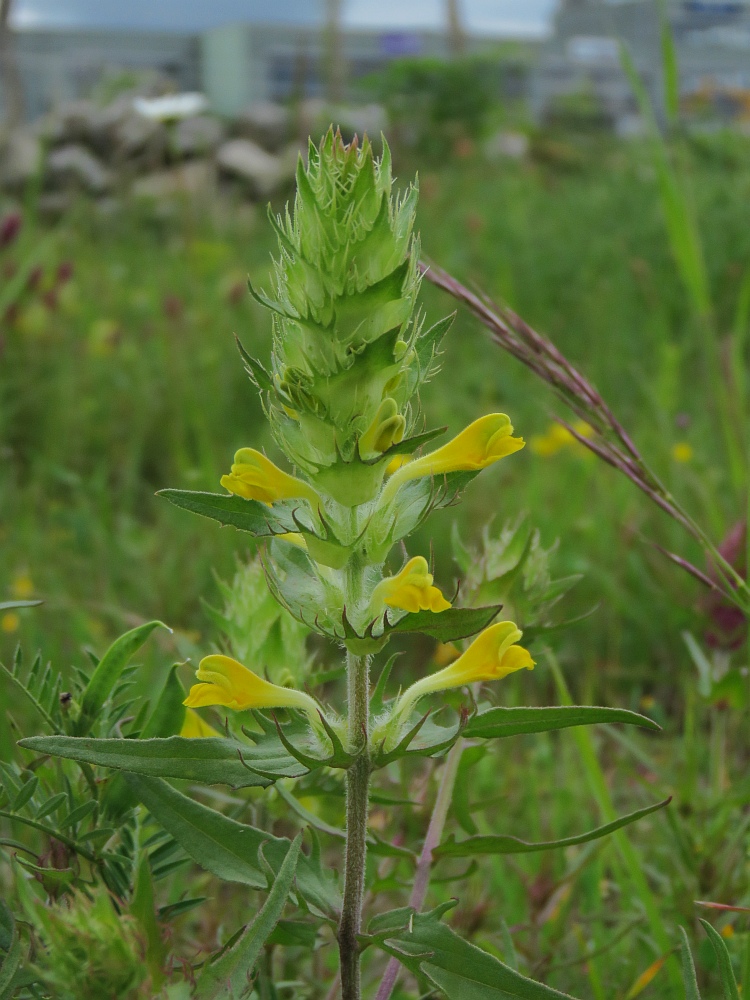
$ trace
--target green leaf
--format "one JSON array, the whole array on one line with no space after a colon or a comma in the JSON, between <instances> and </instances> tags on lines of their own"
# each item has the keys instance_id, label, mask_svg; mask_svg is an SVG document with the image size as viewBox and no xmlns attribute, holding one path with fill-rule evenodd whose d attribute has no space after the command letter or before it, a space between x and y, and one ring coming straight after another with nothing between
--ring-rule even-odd
<instances>
[{"instance_id":1,"label":"green leaf","mask_svg":"<svg viewBox=\"0 0 750 1000\"><path fill-rule=\"evenodd\" d=\"M9 1000L14 995L15 989L14 980L20 968L22 959L22 947L15 920L12 913L4 902L0 901L0 913L4 926L10 930L10 944L0 963L0 1000Z\"/></svg>"},{"instance_id":2,"label":"green leaf","mask_svg":"<svg viewBox=\"0 0 750 1000\"><path fill-rule=\"evenodd\" d=\"M415 613L409 613L391 626L386 617L384 634L389 636L398 633L410 633L419 632L444 643L455 641L469 637L486 628L498 614L503 605L475 608L450 608L437 613L428 610Z\"/></svg>"},{"instance_id":3,"label":"green leaf","mask_svg":"<svg viewBox=\"0 0 750 1000\"><path fill-rule=\"evenodd\" d=\"M479 855L531 853L576 845L599 839L656 811L667 806L671 798L628 814L586 833L554 841L538 842L528 842L512 836L504 835L486 835L471 837L456 843L454 835L433 850L433 857L467 857Z\"/></svg>"},{"instance_id":4,"label":"green leaf","mask_svg":"<svg viewBox=\"0 0 750 1000\"><path fill-rule=\"evenodd\" d=\"M637 725L656 731L660 730L658 724L644 716L628 710L604 707L574 706L555 706L551 707L497 707L481 713L469 720L463 735L469 737L490 738L504 738L516 735L545 732L573 727L605 723L623 723Z\"/></svg>"},{"instance_id":5,"label":"green leaf","mask_svg":"<svg viewBox=\"0 0 750 1000\"><path fill-rule=\"evenodd\" d=\"M154 709L143 727L140 739L165 738L179 734L183 724L186 710L183 704L186 692L177 674L180 664L174 664L169 671L165 684ZM113 774L109 780L101 799L102 808L111 817L119 816L133 806L134 800L121 774Z\"/></svg>"},{"instance_id":6,"label":"green leaf","mask_svg":"<svg viewBox=\"0 0 750 1000\"><path fill-rule=\"evenodd\" d=\"M709 937L715 953L718 965L722 989L723 1000L741 1000L729 953L724 940L721 936L709 922L701 918L700 921Z\"/></svg>"},{"instance_id":7,"label":"green leaf","mask_svg":"<svg viewBox=\"0 0 750 1000\"><path fill-rule=\"evenodd\" d=\"M226 784L236 787L267 786L278 776L299 777L307 770L278 744L279 752L272 756L235 739L213 738L190 739L177 736L146 740L81 738L60 736L42 737L27 738L18 744L33 751L149 776L179 778L211 784ZM264 771L259 773L250 767Z\"/></svg>"},{"instance_id":8,"label":"green leaf","mask_svg":"<svg viewBox=\"0 0 750 1000\"><path fill-rule=\"evenodd\" d=\"M254 888L265 889L267 880L258 857L259 848L264 844L264 856L275 873L279 870L289 846L289 840L238 822L185 796L160 779L142 777L128 774L127 781L134 793L163 827L198 864L222 880L242 883ZM340 905L337 887L322 869L319 854L314 850L309 858L301 855L299 859L296 886L299 893L322 914L335 917Z\"/></svg>"},{"instance_id":9,"label":"green leaf","mask_svg":"<svg viewBox=\"0 0 750 1000\"><path fill-rule=\"evenodd\" d=\"M497 959L465 940L440 921L439 917L453 902L428 913L417 913L411 910L395 911L397 927L382 929L373 937L381 949L394 956L415 975L424 977L451 1000L550 1000L563 998L570 1000L570 996L523 976Z\"/></svg>"},{"instance_id":10,"label":"green leaf","mask_svg":"<svg viewBox=\"0 0 750 1000\"><path fill-rule=\"evenodd\" d=\"M39 778L33 775L29 780L24 783L10 806L11 812L18 812L26 805L33 796L39 785Z\"/></svg>"},{"instance_id":11,"label":"green leaf","mask_svg":"<svg viewBox=\"0 0 750 1000\"><path fill-rule=\"evenodd\" d=\"M248 988L250 976L261 951L280 919L294 879L303 836L299 834L289 847L267 899L251 924L246 927L240 938L214 962L206 966L197 984L195 994L196 1000L215 1000L226 995L227 990L231 995L242 996Z\"/></svg>"},{"instance_id":12,"label":"green leaf","mask_svg":"<svg viewBox=\"0 0 750 1000\"><path fill-rule=\"evenodd\" d=\"M133 629L116 639L99 662L83 693L81 701L81 713L75 727L77 735L83 736L88 733L130 659L157 627L170 629L160 621L153 621Z\"/></svg>"},{"instance_id":13,"label":"green leaf","mask_svg":"<svg viewBox=\"0 0 750 1000\"><path fill-rule=\"evenodd\" d=\"M156 915L155 900L152 877L148 855L144 852L137 869L133 894L130 906L130 912L140 925L146 942L146 959L154 986L157 990L163 981L163 966L168 953Z\"/></svg>"},{"instance_id":14,"label":"green leaf","mask_svg":"<svg viewBox=\"0 0 750 1000\"><path fill-rule=\"evenodd\" d=\"M43 602L40 600L13 600L9 601L0 602L0 612L11 610L33 607L41 605Z\"/></svg>"},{"instance_id":15,"label":"green leaf","mask_svg":"<svg viewBox=\"0 0 750 1000\"><path fill-rule=\"evenodd\" d=\"M256 500L250 500L231 494L216 494L205 492L165 489L156 493L177 506L227 525L250 533L258 537L268 537L273 535L299 531L299 527L293 518L292 511L277 504L272 508Z\"/></svg>"},{"instance_id":16,"label":"green leaf","mask_svg":"<svg viewBox=\"0 0 750 1000\"><path fill-rule=\"evenodd\" d=\"M695 969L690 948L687 934L684 928L680 925L679 929L681 937L681 958L683 982L685 995L684 1000L701 1000Z\"/></svg>"}]
</instances>

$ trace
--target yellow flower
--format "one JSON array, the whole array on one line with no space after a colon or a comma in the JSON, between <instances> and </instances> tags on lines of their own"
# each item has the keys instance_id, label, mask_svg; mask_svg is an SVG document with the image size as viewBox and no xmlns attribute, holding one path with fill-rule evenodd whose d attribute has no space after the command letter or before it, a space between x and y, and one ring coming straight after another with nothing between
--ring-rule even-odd
<instances>
[{"instance_id":1,"label":"yellow flower","mask_svg":"<svg viewBox=\"0 0 750 1000\"><path fill-rule=\"evenodd\" d=\"M307 713L313 723L319 724L319 709L313 698L303 692L274 684L262 678L231 657L215 654L202 659L196 673L199 683L192 685L184 704L189 708L221 705L240 711L252 708L297 708Z\"/></svg>"},{"instance_id":2,"label":"yellow flower","mask_svg":"<svg viewBox=\"0 0 750 1000\"><path fill-rule=\"evenodd\" d=\"M692 446L686 442L677 442L672 446L671 454L674 461L684 464L690 462L692 459L694 454Z\"/></svg>"},{"instance_id":3,"label":"yellow flower","mask_svg":"<svg viewBox=\"0 0 750 1000\"><path fill-rule=\"evenodd\" d=\"M393 457L386 467L385 472L385 476L388 477L392 476L395 472L403 466L409 463L412 459L411 455L400 454Z\"/></svg>"},{"instance_id":4,"label":"yellow flower","mask_svg":"<svg viewBox=\"0 0 750 1000\"><path fill-rule=\"evenodd\" d=\"M20 623L20 616L14 612L6 612L0 620L0 627L4 633L12 633L18 630Z\"/></svg>"},{"instance_id":5,"label":"yellow flower","mask_svg":"<svg viewBox=\"0 0 750 1000\"><path fill-rule=\"evenodd\" d=\"M393 474L386 488L389 493L395 490L405 481L419 477L440 475L458 471L479 471L524 447L523 439L512 436L513 428L508 416L500 413L486 415L476 420L444 446L403 466Z\"/></svg>"},{"instance_id":6,"label":"yellow flower","mask_svg":"<svg viewBox=\"0 0 750 1000\"><path fill-rule=\"evenodd\" d=\"M735 932L734 928L732 924L726 924L722 929L720 933L722 937L726 939L730 939L735 936Z\"/></svg>"},{"instance_id":7,"label":"yellow flower","mask_svg":"<svg viewBox=\"0 0 750 1000\"><path fill-rule=\"evenodd\" d=\"M21 574L14 579L11 586L11 590L14 597L21 600L31 597L34 591L34 585L32 580L28 574Z\"/></svg>"},{"instance_id":8,"label":"yellow flower","mask_svg":"<svg viewBox=\"0 0 750 1000\"><path fill-rule=\"evenodd\" d=\"M402 694L394 710L394 718L407 716L419 699L429 693L478 682L498 680L519 669L533 669L535 662L526 649L516 644L523 634L513 622L506 621L491 625L478 636L463 655L446 667L417 681Z\"/></svg>"},{"instance_id":9,"label":"yellow flower","mask_svg":"<svg viewBox=\"0 0 750 1000\"><path fill-rule=\"evenodd\" d=\"M192 709L188 708L185 715L184 723L180 732L180 736L187 738L208 738L221 737L220 733L202 719L200 715Z\"/></svg>"},{"instance_id":10,"label":"yellow flower","mask_svg":"<svg viewBox=\"0 0 750 1000\"><path fill-rule=\"evenodd\" d=\"M535 455L541 457L550 457L565 448L582 448L580 443L567 427L555 422L550 425L546 433L542 435L534 435L530 440L530 446ZM593 428L585 421L579 420L572 425L574 430L582 437L587 438L593 434Z\"/></svg>"},{"instance_id":11,"label":"yellow flower","mask_svg":"<svg viewBox=\"0 0 750 1000\"><path fill-rule=\"evenodd\" d=\"M364 459L384 452L394 444L400 443L404 435L406 424L405 418L398 411L398 406L394 399L387 397L381 402L375 417L367 431L360 437L358 445L360 457Z\"/></svg>"},{"instance_id":12,"label":"yellow flower","mask_svg":"<svg viewBox=\"0 0 750 1000\"><path fill-rule=\"evenodd\" d=\"M236 452L230 474L221 477L221 485L230 492L245 498L257 500L270 506L274 501L290 498L306 498L316 510L320 502L318 495L310 485L285 473L259 451L249 448L243 448Z\"/></svg>"},{"instance_id":13,"label":"yellow flower","mask_svg":"<svg viewBox=\"0 0 750 1000\"><path fill-rule=\"evenodd\" d=\"M285 541L303 549L307 550L307 543L303 535L297 532L289 532L280 534L273 536L277 539Z\"/></svg>"},{"instance_id":14,"label":"yellow flower","mask_svg":"<svg viewBox=\"0 0 750 1000\"><path fill-rule=\"evenodd\" d=\"M408 561L399 573L382 581L375 587L371 600L371 608L375 614L379 614L383 604L413 613L423 610L428 610L438 613L451 607L450 602L445 599L439 588L433 586L433 576L429 571L427 561L420 555Z\"/></svg>"}]
</instances>

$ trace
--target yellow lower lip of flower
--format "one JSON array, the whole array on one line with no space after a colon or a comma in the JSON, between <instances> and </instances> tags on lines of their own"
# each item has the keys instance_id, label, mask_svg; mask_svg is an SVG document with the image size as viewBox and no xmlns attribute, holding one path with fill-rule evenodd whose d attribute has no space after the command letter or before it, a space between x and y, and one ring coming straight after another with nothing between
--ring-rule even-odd
<instances>
[{"instance_id":1,"label":"yellow lower lip of flower","mask_svg":"<svg viewBox=\"0 0 750 1000\"><path fill-rule=\"evenodd\" d=\"M517 645L523 634L513 622L507 621L494 624L484 630L473 642L466 652L451 664L431 675L420 679L403 693L394 709L394 717L401 717L410 712L420 698L429 693L479 682L499 680L520 669L533 669L535 662L524 647Z\"/></svg>"},{"instance_id":2,"label":"yellow lower lip of flower","mask_svg":"<svg viewBox=\"0 0 750 1000\"><path fill-rule=\"evenodd\" d=\"M403 482L414 478L441 475L459 471L479 471L499 460L523 448L525 444L523 438L513 437L513 427L508 416L500 412L479 418L467 427L452 440L437 450L414 460L395 472L390 479L387 490L395 489Z\"/></svg>"},{"instance_id":3,"label":"yellow lower lip of flower","mask_svg":"<svg viewBox=\"0 0 750 1000\"><path fill-rule=\"evenodd\" d=\"M379 614L383 604L395 608L413 613L426 610L438 613L451 607L450 602L445 599L441 591L433 585L433 576L429 571L427 561L420 555L408 561L399 573L382 581L374 590L371 601L371 609L374 614Z\"/></svg>"},{"instance_id":4,"label":"yellow lower lip of flower","mask_svg":"<svg viewBox=\"0 0 750 1000\"><path fill-rule=\"evenodd\" d=\"M319 497L310 485L284 472L259 451L249 448L243 448L236 452L230 473L221 477L221 485L230 492L247 499L257 500L269 505L278 500L292 498L306 498L316 509L319 503Z\"/></svg>"},{"instance_id":5,"label":"yellow lower lip of flower","mask_svg":"<svg viewBox=\"0 0 750 1000\"><path fill-rule=\"evenodd\" d=\"M310 696L303 692L274 684L259 676L233 658L218 653L201 659L196 675L199 682L192 686L184 703L188 708L212 706L224 706L240 712L249 709L284 708L297 708L307 713L313 721L318 721L318 706Z\"/></svg>"}]
</instances>

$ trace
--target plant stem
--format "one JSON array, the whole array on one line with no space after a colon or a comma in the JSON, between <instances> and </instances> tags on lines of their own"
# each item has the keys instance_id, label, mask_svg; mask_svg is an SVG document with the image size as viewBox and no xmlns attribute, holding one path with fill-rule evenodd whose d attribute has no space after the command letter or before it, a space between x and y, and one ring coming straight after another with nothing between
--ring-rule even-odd
<instances>
[{"instance_id":1,"label":"plant stem","mask_svg":"<svg viewBox=\"0 0 750 1000\"><path fill-rule=\"evenodd\" d=\"M463 741L460 737L449 751L442 773L438 792L417 866L409 904L417 912L421 911L425 899L431 873L433 849L439 845L451 800L463 749ZM390 1000L399 972L399 961L392 957L389 961L376 996L376 1000Z\"/></svg>"},{"instance_id":2,"label":"plant stem","mask_svg":"<svg viewBox=\"0 0 750 1000\"><path fill-rule=\"evenodd\" d=\"M369 704L369 666L367 657L360 657L347 653L349 750L358 749L357 758L347 771L346 820L346 836L343 903L338 935L343 1000L361 1000L359 935L364 892L370 767L368 732Z\"/></svg>"}]
</instances>

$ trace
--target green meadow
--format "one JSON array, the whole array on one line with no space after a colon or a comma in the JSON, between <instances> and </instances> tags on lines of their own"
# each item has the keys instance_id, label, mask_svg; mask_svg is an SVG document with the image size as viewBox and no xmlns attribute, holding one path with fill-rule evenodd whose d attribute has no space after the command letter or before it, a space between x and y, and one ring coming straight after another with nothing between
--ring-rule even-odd
<instances>
[{"instance_id":1,"label":"green meadow","mask_svg":"<svg viewBox=\"0 0 750 1000\"><path fill-rule=\"evenodd\" d=\"M668 997L679 925L687 928L706 997L719 996L715 956L697 918L707 916L724 935L739 980L750 990L750 932L747 914L700 909L695 900L750 906L747 631L732 648L705 587L659 551L665 548L710 574L702 548L619 472L599 460L553 422L568 415L546 385L501 349L461 306L443 347L442 370L421 395L428 426L446 425L451 436L482 413L505 411L528 444L517 456L488 470L457 505L438 512L410 543L410 554L434 555L436 582L452 594L463 573L453 558L452 533L471 546L526 517L548 550L554 577L581 576L554 612L558 622L578 618L533 648L537 668L503 681L498 704L551 705L565 700L622 707L648 714L664 728L660 733L610 727L504 740L490 751L470 749L446 829L458 835L505 833L530 841L559 840L672 796L671 805L608 839L540 854L447 860L433 878L429 902L459 897L450 926L532 977L585 1000ZM123 202L101 210L83 202L55 224L38 217L29 197L19 238L0 253L5 315L0 336L0 600L40 599L41 606L0 613L0 660L9 665L18 643L29 660L37 650L66 676L128 628L158 618L175 630L157 634L138 655L137 691L162 683L170 665L215 651L221 638L207 606L222 607L220 585L250 553L246 535L180 511L155 494L164 487L216 491L236 449L251 445L280 460L234 339L267 364L270 356L270 319L245 286L270 287L275 240L263 207L229 202L152 205ZM437 163L397 155L396 172L404 183L419 171L422 257L512 308L554 343L600 391L662 481L718 545L747 514L746 484L733 479L721 431L717 372L706 367L704 337L715 337L720 377L729 384L748 357L729 335L747 339L750 261L750 142L718 136L680 144L679 156L705 262L714 316L711 330L697 318L673 252L653 158L645 144L569 139L574 158L539 143L527 160L488 163L475 151ZM240 897L195 868L181 867L158 884L165 904L203 895L208 901L175 920L173 945L178 956L229 938ZM439 764L424 760L404 764L404 782L374 804L372 822L381 835L414 843L424 835ZM263 996L325 997L334 965L330 952L300 974L291 949L274 959L276 981L302 979L305 985ZM34 718L0 679L0 757L8 759L17 730L34 733ZM341 786L303 788L296 796L323 822L341 824ZM278 792L242 792L255 819L289 832ZM399 683L415 677L443 653L422 637L399 661ZM449 297L424 281L421 301L428 323L456 308ZM399 906L400 861L377 858L378 876ZM378 966L365 964L365 982L374 991ZM732 416L743 435L748 411L735 407ZM320 644L314 650L322 670L332 653Z\"/></svg>"}]
</instances>

